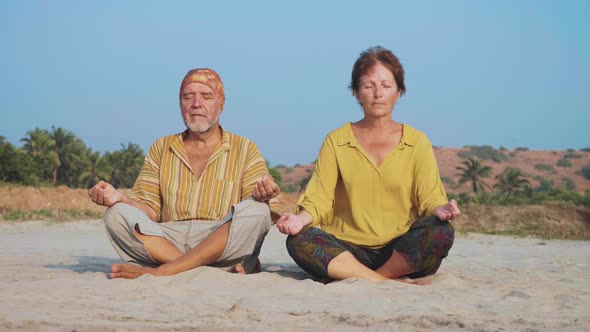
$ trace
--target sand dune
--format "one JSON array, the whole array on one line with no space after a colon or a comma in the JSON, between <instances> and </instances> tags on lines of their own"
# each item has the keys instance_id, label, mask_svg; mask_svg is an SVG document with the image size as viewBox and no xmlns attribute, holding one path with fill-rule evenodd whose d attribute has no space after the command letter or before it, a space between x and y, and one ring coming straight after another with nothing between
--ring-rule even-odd
<instances>
[{"instance_id":1,"label":"sand dune","mask_svg":"<svg viewBox=\"0 0 590 332\"><path fill-rule=\"evenodd\" d=\"M109 280L105 273L118 258L105 236L103 224L97 220L62 223L34 222L0 223L0 280L0 329L66 331L78 330L117 331L156 330L269 330L443 330L556 330L577 331L590 329L590 242L578 241L526 239L474 234L464 235L456 240L454 247L430 286L416 286L392 281L380 284L351 279L325 285L313 281L291 261L284 246L284 236L273 228L264 244L261 256L264 272L254 275L234 275L212 268L200 268L170 277L143 276L135 280Z\"/></svg>"}]
</instances>

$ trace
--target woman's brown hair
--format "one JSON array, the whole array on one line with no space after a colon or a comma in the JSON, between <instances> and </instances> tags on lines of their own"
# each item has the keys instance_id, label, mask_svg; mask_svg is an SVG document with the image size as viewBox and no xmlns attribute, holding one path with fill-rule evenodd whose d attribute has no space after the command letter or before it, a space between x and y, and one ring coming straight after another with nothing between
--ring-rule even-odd
<instances>
[{"instance_id":1,"label":"woman's brown hair","mask_svg":"<svg viewBox=\"0 0 590 332\"><path fill-rule=\"evenodd\" d=\"M368 72L375 64L380 63L389 69L393 75L397 86L402 95L405 93L406 89L404 81L404 70L399 60L391 51L380 46L374 46L376 47L371 47L361 53L359 58L356 61L353 67L351 78L351 82L349 87L352 91L354 96L358 92L360 83L360 78Z\"/></svg>"}]
</instances>

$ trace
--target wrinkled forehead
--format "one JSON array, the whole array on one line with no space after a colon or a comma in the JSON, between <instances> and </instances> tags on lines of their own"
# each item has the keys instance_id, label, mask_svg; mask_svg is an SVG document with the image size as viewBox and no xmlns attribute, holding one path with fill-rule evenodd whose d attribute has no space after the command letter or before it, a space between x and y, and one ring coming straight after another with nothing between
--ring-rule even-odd
<instances>
[{"instance_id":1,"label":"wrinkled forehead","mask_svg":"<svg viewBox=\"0 0 590 332\"><path fill-rule=\"evenodd\" d=\"M392 71L389 68L378 62L366 70L366 72L361 75L360 80L361 82L370 81L377 81L394 80L394 76Z\"/></svg>"}]
</instances>

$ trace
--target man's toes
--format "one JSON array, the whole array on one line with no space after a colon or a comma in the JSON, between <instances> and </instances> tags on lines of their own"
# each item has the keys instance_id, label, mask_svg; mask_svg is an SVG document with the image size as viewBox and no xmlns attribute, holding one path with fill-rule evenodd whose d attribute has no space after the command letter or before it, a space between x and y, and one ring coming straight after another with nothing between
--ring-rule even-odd
<instances>
[{"instance_id":1,"label":"man's toes","mask_svg":"<svg viewBox=\"0 0 590 332\"><path fill-rule=\"evenodd\" d=\"M239 263L226 269L226 271L232 273L245 274L245 270L241 263Z\"/></svg>"}]
</instances>

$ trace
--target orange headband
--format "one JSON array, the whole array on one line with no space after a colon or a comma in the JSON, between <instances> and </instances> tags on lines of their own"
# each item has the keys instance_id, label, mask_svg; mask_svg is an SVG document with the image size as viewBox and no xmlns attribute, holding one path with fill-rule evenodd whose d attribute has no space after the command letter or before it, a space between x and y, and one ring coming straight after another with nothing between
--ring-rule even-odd
<instances>
[{"instance_id":1,"label":"orange headband","mask_svg":"<svg viewBox=\"0 0 590 332\"><path fill-rule=\"evenodd\" d=\"M224 109L225 100L223 84L220 77L214 70L207 68L196 68L188 71L183 80L180 87L179 96L181 96L184 89L188 84L193 83L201 83L206 85L212 89L216 96L220 99L221 103L221 108Z\"/></svg>"}]
</instances>

